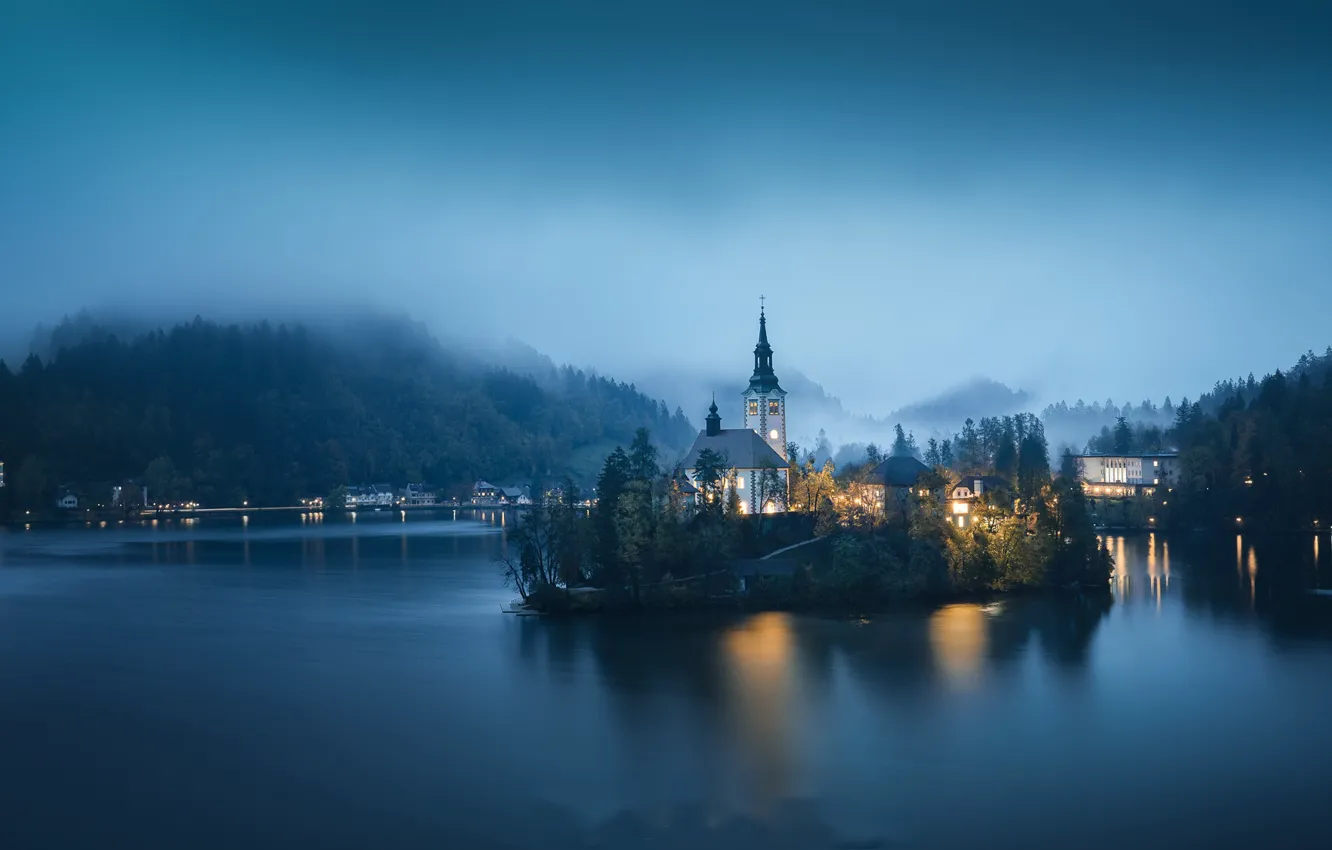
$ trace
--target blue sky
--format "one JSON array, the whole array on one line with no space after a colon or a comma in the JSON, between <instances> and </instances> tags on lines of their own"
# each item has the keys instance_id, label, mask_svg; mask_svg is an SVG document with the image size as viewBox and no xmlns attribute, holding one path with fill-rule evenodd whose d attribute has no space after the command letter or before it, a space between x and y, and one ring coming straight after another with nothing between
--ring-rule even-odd
<instances>
[{"instance_id":1,"label":"blue sky","mask_svg":"<svg viewBox=\"0 0 1332 850\"><path fill-rule=\"evenodd\" d=\"M16 332L86 306L165 315L245 316L370 306L409 313L446 333L513 334L555 357L619 373L747 371L759 293L767 294L778 366L796 366L857 409L880 414L980 373L1055 399L1194 395L1218 377L1274 368L1332 342L1332 48L1332 19L1321 3L1076 2L566 3L263 2L6 2L0 64L0 331Z\"/></svg>"}]
</instances>

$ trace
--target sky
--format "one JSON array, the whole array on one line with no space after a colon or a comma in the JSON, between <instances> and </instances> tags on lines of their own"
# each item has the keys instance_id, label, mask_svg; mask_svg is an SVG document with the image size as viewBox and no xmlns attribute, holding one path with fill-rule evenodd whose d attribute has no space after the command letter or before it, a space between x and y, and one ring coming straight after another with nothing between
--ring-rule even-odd
<instances>
[{"instance_id":1,"label":"sky","mask_svg":"<svg viewBox=\"0 0 1332 850\"><path fill-rule=\"evenodd\" d=\"M1017 2L646 2L503 0L468 5L408 0L227 0L0 0L0 333L17 333L84 308L159 316L241 318L366 309L408 313L442 333L518 337L553 357L628 378L655 373L749 374L760 294L766 297L776 368L797 368L856 410L879 415L982 374L1049 400L1194 396L1219 378L1280 368L1332 341L1332 5L1318 2Z\"/></svg>"}]
</instances>

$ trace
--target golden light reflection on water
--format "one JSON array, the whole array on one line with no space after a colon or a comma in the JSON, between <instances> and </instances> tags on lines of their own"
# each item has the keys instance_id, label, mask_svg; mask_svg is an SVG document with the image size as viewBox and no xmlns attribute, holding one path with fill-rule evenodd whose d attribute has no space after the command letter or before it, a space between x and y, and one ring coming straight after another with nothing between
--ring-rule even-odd
<instances>
[{"instance_id":1,"label":"golden light reflection on water","mask_svg":"<svg viewBox=\"0 0 1332 850\"><path fill-rule=\"evenodd\" d=\"M980 604L966 603L945 606L934 613L929 620L929 636L936 666L950 683L956 686L969 687L977 681L988 643L988 627L986 615Z\"/></svg>"},{"instance_id":2,"label":"golden light reflection on water","mask_svg":"<svg viewBox=\"0 0 1332 850\"><path fill-rule=\"evenodd\" d=\"M1115 593L1118 598L1125 599L1129 588L1129 574L1128 563L1125 553L1124 538L1105 536L1097 539L1111 552L1114 562L1113 576L1115 584Z\"/></svg>"},{"instance_id":3,"label":"golden light reflection on water","mask_svg":"<svg viewBox=\"0 0 1332 850\"><path fill-rule=\"evenodd\" d=\"M778 611L756 614L722 636L722 656L726 672L727 714L733 728L732 735L741 745L757 783L758 795L756 814L764 814L773 803L791 796L794 765L795 736L798 730L794 715L797 692L795 668L793 624L790 615Z\"/></svg>"},{"instance_id":4,"label":"golden light reflection on water","mask_svg":"<svg viewBox=\"0 0 1332 850\"><path fill-rule=\"evenodd\" d=\"M1250 602L1251 607L1254 605L1256 596L1256 576L1258 569L1255 546L1250 545L1248 550L1247 569L1249 580Z\"/></svg>"},{"instance_id":5,"label":"golden light reflection on water","mask_svg":"<svg viewBox=\"0 0 1332 850\"><path fill-rule=\"evenodd\" d=\"M1155 533L1150 533L1148 539L1147 564L1150 587L1156 602L1156 609L1159 614L1161 609L1162 593L1162 581L1157 561L1156 552L1157 543Z\"/></svg>"}]
</instances>

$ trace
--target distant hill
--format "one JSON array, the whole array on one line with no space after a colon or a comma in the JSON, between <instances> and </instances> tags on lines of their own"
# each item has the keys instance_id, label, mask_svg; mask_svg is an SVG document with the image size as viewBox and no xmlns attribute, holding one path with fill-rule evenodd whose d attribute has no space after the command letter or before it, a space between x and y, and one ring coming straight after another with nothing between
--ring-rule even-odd
<instances>
[{"instance_id":1,"label":"distant hill","mask_svg":"<svg viewBox=\"0 0 1332 850\"><path fill-rule=\"evenodd\" d=\"M789 431L791 437L805 447L813 447L820 431L825 431L833 444L847 446L862 452L866 443L875 442L884 447L893 440L893 427L899 423L923 439L932 434L950 435L959 430L966 419L1005 415L1025 410L1033 400L1027 392L1010 388L994 380L978 377L924 400L906 405L886 414L859 413L848 410L840 399L826 392L823 386L798 370L787 367L779 371L782 386L791 396ZM680 404L693 421L700 423L712 393L716 391L725 427L728 418L740 416L740 395L747 384L742 378L711 379L702 375L683 375L664 371L639 377L637 385L673 404Z\"/></svg>"},{"instance_id":2,"label":"distant hill","mask_svg":"<svg viewBox=\"0 0 1332 850\"><path fill-rule=\"evenodd\" d=\"M928 399L907 405L894 411L886 419L923 431L939 430L946 433L958 429L967 418L978 420L983 417L1002 416L1024 411L1032 400L1030 394L1022 390L1015 390L997 381L982 377L976 377Z\"/></svg>"},{"instance_id":3,"label":"distant hill","mask_svg":"<svg viewBox=\"0 0 1332 850\"><path fill-rule=\"evenodd\" d=\"M222 326L199 319L164 330L113 329L82 318L45 332L45 357L34 353L16 370L0 364L0 452L16 495L42 507L60 485L96 491L130 478L151 477L157 488L209 504L287 504L349 483L426 481L462 493L477 477L506 482L577 474L588 484L603 455L617 444L627 445L638 427L649 427L666 454L682 452L696 432L686 418L624 383L538 359L523 371L494 366L474 354L450 351L417 324L398 319L372 317L331 327L259 324Z\"/></svg>"}]
</instances>

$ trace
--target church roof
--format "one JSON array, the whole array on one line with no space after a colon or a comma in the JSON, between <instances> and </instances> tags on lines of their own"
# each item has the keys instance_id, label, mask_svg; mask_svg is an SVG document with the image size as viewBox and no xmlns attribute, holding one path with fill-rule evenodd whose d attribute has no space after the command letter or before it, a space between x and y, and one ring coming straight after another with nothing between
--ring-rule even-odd
<instances>
[{"instance_id":1,"label":"church roof","mask_svg":"<svg viewBox=\"0 0 1332 850\"><path fill-rule=\"evenodd\" d=\"M883 480L886 486L895 487L909 487L914 485L921 473L929 471L929 467L913 457L907 456L894 456L883 461L874 471L875 477Z\"/></svg>"},{"instance_id":2,"label":"church roof","mask_svg":"<svg viewBox=\"0 0 1332 850\"><path fill-rule=\"evenodd\" d=\"M685 469L694 469L698 456L705 448L726 456L729 467L737 469L756 469L771 467L780 469L788 467L788 463L755 430L743 429L724 429L714 436L710 436L705 432L700 432L682 464Z\"/></svg>"}]
</instances>

